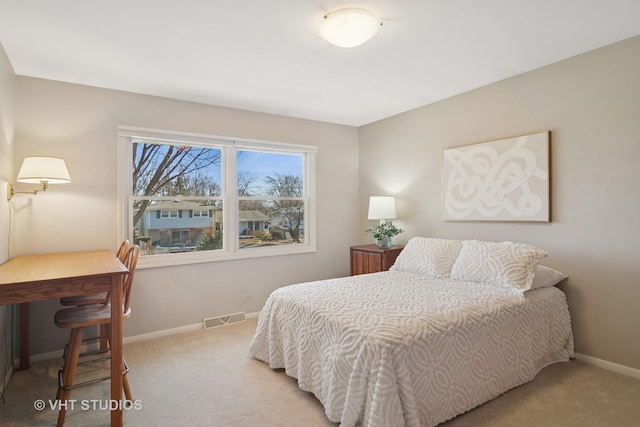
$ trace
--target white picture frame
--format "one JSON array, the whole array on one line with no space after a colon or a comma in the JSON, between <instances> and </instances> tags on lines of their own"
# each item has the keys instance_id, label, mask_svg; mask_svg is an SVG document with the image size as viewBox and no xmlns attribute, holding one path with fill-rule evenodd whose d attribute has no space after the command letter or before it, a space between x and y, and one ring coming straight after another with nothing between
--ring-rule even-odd
<instances>
[{"instance_id":1,"label":"white picture frame","mask_svg":"<svg viewBox=\"0 0 640 427\"><path fill-rule=\"evenodd\" d=\"M550 209L549 130L536 133L443 150L443 221L509 221L550 222Z\"/></svg>"}]
</instances>

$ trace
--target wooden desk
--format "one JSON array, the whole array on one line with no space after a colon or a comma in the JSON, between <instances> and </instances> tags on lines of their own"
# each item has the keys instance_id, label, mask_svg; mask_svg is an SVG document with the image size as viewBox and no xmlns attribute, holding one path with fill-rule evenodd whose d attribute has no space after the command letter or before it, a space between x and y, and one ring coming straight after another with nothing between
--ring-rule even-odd
<instances>
[{"instance_id":1,"label":"wooden desk","mask_svg":"<svg viewBox=\"0 0 640 427\"><path fill-rule=\"evenodd\" d=\"M17 256L0 266L0 305L21 304L21 363L25 360L28 368L28 306L29 302L75 295L98 293L111 290L111 316L112 320L111 337L111 400L120 402L122 398L122 380L121 365L123 344L122 317L123 291L121 279L128 271L111 250L97 251L59 253L36 255ZM111 426L122 426L122 407L111 410ZM26 316L22 311L26 309ZM22 354L25 349L27 354ZM26 325L22 324L26 320Z\"/></svg>"}]
</instances>

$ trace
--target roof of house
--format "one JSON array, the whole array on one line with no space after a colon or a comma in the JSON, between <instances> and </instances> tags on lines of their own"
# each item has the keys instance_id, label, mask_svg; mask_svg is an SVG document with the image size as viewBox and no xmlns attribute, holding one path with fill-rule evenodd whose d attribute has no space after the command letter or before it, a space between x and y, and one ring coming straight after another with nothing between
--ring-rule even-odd
<instances>
[{"instance_id":1,"label":"roof of house","mask_svg":"<svg viewBox=\"0 0 640 427\"><path fill-rule=\"evenodd\" d=\"M161 201L152 204L147 207L147 211L155 211L159 210L166 211L193 210L203 210L214 209L216 212L216 216L220 215L222 209L209 205L204 205L198 202L192 201L179 200L171 201L166 200L165 201ZM264 213L258 210L239 210L239 221L267 221L271 219Z\"/></svg>"},{"instance_id":2,"label":"roof of house","mask_svg":"<svg viewBox=\"0 0 640 427\"><path fill-rule=\"evenodd\" d=\"M177 200L171 201L165 200L150 204L146 209L150 211L162 210L166 211L187 210L203 210L212 209L216 207L209 205L204 205L198 202L192 201L181 200Z\"/></svg>"},{"instance_id":3,"label":"roof of house","mask_svg":"<svg viewBox=\"0 0 640 427\"><path fill-rule=\"evenodd\" d=\"M239 215L240 221L267 221L270 219L267 215L260 211L256 210L241 210L240 212L239 210Z\"/></svg>"}]
</instances>

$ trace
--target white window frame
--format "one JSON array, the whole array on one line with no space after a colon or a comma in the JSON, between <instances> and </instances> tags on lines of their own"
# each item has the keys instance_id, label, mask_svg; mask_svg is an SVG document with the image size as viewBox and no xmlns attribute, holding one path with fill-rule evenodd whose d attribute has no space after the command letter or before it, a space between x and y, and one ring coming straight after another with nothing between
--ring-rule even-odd
<instances>
[{"instance_id":1,"label":"white window frame","mask_svg":"<svg viewBox=\"0 0 640 427\"><path fill-rule=\"evenodd\" d=\"M222 150L223 174L222 180L223 222L223 249L219 250L187 252L174 254L161 254L140 257L137 268L146 268L272 256L277 256L316 252L315 162L315 156L318 148L313 146L225 137L123 126L118 126L118 202L117 206L118 234L117 244L125 238L131 239L133 226L131 213L133 206L131 174L132 155L132 139L143 139L204 147L218 148ZM259 150L270 152L303 155L303 169L305 234L303 243L255 248L239 248L239 231L238 202L236 179L236 153L238 149ZM162 197L152 197L157 200Z\"/></svg>"},{"instance_id":2,"label":"white window frame","mask_svg":"<svg viewBox=\"0 0 640 427\"><path fill-rule=\"evenodd\" d=\"M163 219L178 219L179 216L177 211L160 211L160 218Z\"/></svg>"}]
</instances>

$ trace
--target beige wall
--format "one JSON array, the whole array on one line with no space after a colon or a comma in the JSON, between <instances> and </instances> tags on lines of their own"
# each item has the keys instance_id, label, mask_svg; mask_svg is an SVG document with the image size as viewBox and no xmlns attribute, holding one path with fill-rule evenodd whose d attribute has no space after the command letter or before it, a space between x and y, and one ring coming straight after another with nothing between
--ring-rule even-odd
<instances>
[{"instance_id":1,"label":"beige wall","mask_svg":"<svg viewBox=\"0 0 640 427\"><path fill-rule=\"evenodd\" d=\"M16 199L16 254L117 247L116 188L117 125L122 125L215 135L313 145L317 146L317 253L139 270L136 275L132 317L125 322L125 336L138 335L202 322L203 318L242 311L249 313L259 311L270 292L280 286L297 282L346 275L349 271L349 246L357 241L357 169L358 131L352 127L216 107L161 98L18 76L16 132L16 164L25 156L39 154L60 156L66 160L72 179L72 184L53 186L46 193ZM53 327L52 319L58 302L47 301L32 304L32 353L37 354L61 349L68 332ZM252 295L254 300L248 303L243 300L244 295ZM20 183L22 189L31 187Z\"/></svg>"},{"instance_id":2,"label":"beige wall","mask_svg":"<svg viewBox=\"0 0 640 427\"><path fill-rule=\"evenodd\" d=\"M14 148L13 144L15 120L15 73L0 42L0 264L6 261L9 257L9 246L10 230L11 224L9 220L9 204L6 199L7 183L12 181L13 175L13 156ZM7 337L11 335L11 306L0 306L0 369L4 370L7 365L6 361L11 358L11 348L6 348L5 343L10 342ZM0 380L0 391L3 390L4 385ZM8 379L8 375L3 377L0 372L0 378Z\"/></svg>"},{"instance_id":3,"label":"beige wall","mask_svg":"<svg viewBox=\"0 0 640 427\"><path fill-rule=\"evenodd\" d=\"M15 78L4 52L0 52L1 183L11 180L24 155L59 155L66 158L74 183L55 187L45 194L15 198L13 254L116 247L116 126L124 125L318 145L318 252L311 254L142 270L137 274L133 315L125 324L125 335L135 335L198 323L205 317L238 311L257 312L271 290L286 284L348 274L348 245L371 240L364 232L367 200L370 194L398 194L399 222L406 230L400 241L415 235L521 241L541 246L550 253L546 263L571 275L564 289L569 297L577 349L581 353L640 370L640 323L638 317L640 294L640 229L636 222L640 205L640 100L640 38L635 38L363 127L353 128L22 77ZM552 130L552 222L548 224L489 223L454 223L441 221L441 149L543 130ZM59 349L67 334L51 325L56 302L43 302L32 305L32 349L35 354ZM0 238L8 233L7 217L1 215ZM252 303L241 301L249 293L255 297ZM0 246L2 261L8 257L6 249Z\"/></svg>"},{"instance_id":4,"label":"beige wall","mask_svg":"<svg viewBox=\"0 0 640 427\"><path fill-rule=\"evenodd\" d=\"M521 241L546 249L549 255L544 263L566 272L571 278L562 288L568 296L573 321L577 352L640 370L640 227L638 223L640 204L640 37L625 41L362 127L360 131L360 228L365 228L367 197L373 194L396 194L399 198L399 222L408 231L401 237L428 236L448 238ZM518 223L442 222L442 149L547 130L551 130L552 182L552 223Z\"/></svg>"}]
</instances>

